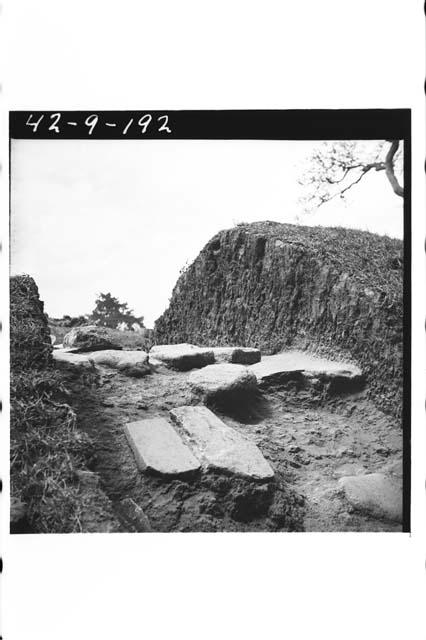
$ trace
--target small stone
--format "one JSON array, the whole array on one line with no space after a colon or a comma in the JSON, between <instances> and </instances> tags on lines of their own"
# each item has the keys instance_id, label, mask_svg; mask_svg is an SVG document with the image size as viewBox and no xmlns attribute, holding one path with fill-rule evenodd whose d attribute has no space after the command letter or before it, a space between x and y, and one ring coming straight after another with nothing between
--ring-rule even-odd
<instances>
[{"instance_id":1,"label":"small stone","mask_svg":"<svg viewBox=\"0 0 426 640\"><path fill-rule=\"evenodd\" d=\"M348 456L349 457L355 457L355 454L352 448L343 447L338 449L337 449L334 455L336 457Z\"/></svg>"},{"instance_id":2,"label":"small stone","mask_svg":"<svg viewBox=\"0 0 426 640\"><path fill-rule=\"evenodd\" d=\"M89 487L98 487L100 480L99 474L95 473L88 470L75 470L75 475L79 481L82 486Z\"/></svg>"},{"instance_id":3,"label":"small stone","mask_svg":"<svg viewBox=\"0 0 426 640\"><path fill-rule=\"evenodd\" d=\"M149 365L152 371L156 372L157 371L161 371L162 369L166 369L168 368L166 364L162 361L153 357L150 351L149 356Z\"/></svg>"},{"instance_id":4,"label":"small stone","mask_svg":"<svg viewBox=\"0 0 426 640\"><path fill-rule=\"evenodd\" d=\"M390 454L390 450L388 447L378 446L375 448L375 452L380 455L387 456Z\"/></svg>"},{"instance_id":5,"label":"small stone","mask_svg":"<svg viewBox=\"0 0 426 640\"><path fill-rule=\"evenodd\" d=\"M366 512L377 518L384 518L393 521L402 522L402 482L395 477L387 476L381 473L374 473L365 475L349 476L341 478L338 482L343 489L347 499L352 506L357 510Z\"/></svg>"},{"instance_id":6,"label":"small stone","mask_svg":"<svg viewBox=\"0 0 426 640\"><path fill-rule=\"evenodd\" d=\"M302 451L301 447L300 447L296 445L291 445L288 447L288 451L291 453L297 453Z\"/></svg>"},{"instance_id":7,"label":"small stone","mask_svg":"<svg viewBox=\"0 0 426 640\"><path fill-rule=\"evenodd\" d=\"M152 528L149 519L141 507L137 505L133 499L129 498L123 498L116 506L118 516L125 526L136 532L152 532Z\"/></svg>"},{"instance_id":8,"label":"small stone","mask_svg":"<svg viewBox=\"0 0 426 640\"><path fill-rule=\"evenodd\" d=\"M26 503L22 502L21 500L17 498L11 497L10 504L10 523L12 526L17 524L22 521L26 517L27 507Z\"/></svg>"},{"instance_id":9,"label":"small stone","mask_svg":"<svg viewBox=\"0 0 426 640\"><path fill-rule=\"evenodd\" d=\"M288 460L289 465L295 468L301 468L302 465L299 463L293 460Z\"/></svg>"}]
</instances>

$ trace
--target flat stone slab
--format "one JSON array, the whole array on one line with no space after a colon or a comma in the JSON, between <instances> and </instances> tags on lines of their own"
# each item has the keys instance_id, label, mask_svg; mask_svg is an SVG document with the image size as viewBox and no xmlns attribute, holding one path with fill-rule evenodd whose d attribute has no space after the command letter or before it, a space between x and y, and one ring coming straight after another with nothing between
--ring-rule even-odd
<instances>
[{"instance_id":1,"label":"flat stone slab","mask_svg":"<svg viewBox=\"0 0 426 640\"><path fill-rule=\"evenodd\" d=\"M193 391L199 393L206 398L226 394L247 392L256 390L257 386L257 379L255 374L243 365L225 363L209 365L198 371L192 371L188 377L188 381Z\"/></svg>"},{"instance_id":2,"label":"flat stone slab","mask_svg":"<svg viewBox=\"0 0 426 640\"><path fill-rule=\"evenodd\" d=\"M64 363L80 368L94 369L94 366L90 359L87 355L71 352L65 349L57 349L52 351L52 356L55 362L60 362Z\"/></svg>"},{"instance_id":3,"label":"flat stone slab","mask_svg":"<svg viewBox=\"0 0 426 640\"><path fill-rule=\"evenodd\" d=\"M247 347L216 347L212 349L216 363L223 363L227 362L237 364L251 365L260 361L261 359L261 353L259 349Z\"/></svg>"},{"instance_id":4,"label":"flat stone slab","mask_svg":"<svg viewBox=\"0 0 426 640\"><path fill-rule=\"evenodd\" d=\"M179 476L200 470L200 464L191 451L182 441L171 424L162 417L146 419L126 424L124 430L135 457L139 469L144 472L150 472L167 476Z\"/></svg>"},{"instance_id":5,"label":"flat stone slab","mask_svg":"<svg viewBox=\"0 0 426 640\"><path fill-rule=\"evenodd\" d=\"M355 509L366 512L377 518L383 518L402 523L402 480L379 473L344 477L339 480L339 485L343 488L346 498Z\"/></svg>"},{"instance_id":6,"label":"flat stone slab","mask_svg":"<svg viewBox=\"0 0 426 640\"><path fill-rule=\"evenodd\" d=\"M257 481L271 481L274 476L274 471L255 444L230 427L225 424L207 408L203 406L185 406L171 410L170 415L188 438L195 455L200 459L205 467L223 472L227 474L235 475Z\"/></svg>"},{"instance_id":7,"label":"flat stone slab","mask_svg":"<svg viewBox=\"0 0 426 640\"><path fill-rule=\"evenodd\" d=\"M149 359L156 363L161 362L168 367L182 371L186 371L195 368L200 368L210 364L214 363L214 357L212 349L198 347L190 344L183 343L172 345L157 345L152 347L149 353Z\"/></svg>"},{"instance_id":8,"label":"flat stone slab","mask_svg":"<svg viewBox=\"0 0 426 640\"><path fill-rule=\"evenodd\" d=\"M135 377L140 377L150 373L150 370L148 362L148 354L143 351L131 351L103 350L90 354L90 360L96 364L106 366L117 370L127 375Z\"/></svg>"},{"instance_id":9,"label":"flat stone slab","mask_svg":"<svg viewBox=\"0 0 426 640\"><path fill-rule=\"evenodd\" d=\"M326 375L330 377L341 377L349 379L353 379L362 376L361 370L356 365L318 358L305 352L297 351L288 351L275 355L267 356L263 356L261 362L251 366L250 369L257 377L259 382L266 380L281 373L296 372L300 372L309 377L314 377L320 375Z\"/></svg>"}]
</instances>

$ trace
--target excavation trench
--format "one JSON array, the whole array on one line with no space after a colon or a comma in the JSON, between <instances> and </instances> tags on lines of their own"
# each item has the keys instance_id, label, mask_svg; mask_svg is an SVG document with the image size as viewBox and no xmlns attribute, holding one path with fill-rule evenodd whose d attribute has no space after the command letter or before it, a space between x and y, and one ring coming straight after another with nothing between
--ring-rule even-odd
<instances>
[{"instance_id":1,"label":"excavation trench","mask_svg":"<svg viewBox=\"0 0 426 640\"><path fill-rule=\"evenodd\" d=\"M288 375L260 385L260 390L249 401L210 405L211 409L227 424L254 442L275 471L274 483L252 483L249 487L246 480L214 472L194 474L187 478L165 478L140 472L124 432L125 423L145 418L162 416L167 418L171 409L193 403L187 380L189 373L166 370L138 379L128 377L104 367L98 367L96 377L87 377L64 371L71 394L70 401L78 415L78 427L93 438L96 453L90 468L101 477L101 487L109 499L122 531L243 531L401 531L401 524L352 508L342 492L338 478L376 472L402 464L402 436L400 427L394 419L376 409L359 387L340 389L339 384L329 388L316 382L307 388L297 376Z\"/></svg>"}]
</instances>

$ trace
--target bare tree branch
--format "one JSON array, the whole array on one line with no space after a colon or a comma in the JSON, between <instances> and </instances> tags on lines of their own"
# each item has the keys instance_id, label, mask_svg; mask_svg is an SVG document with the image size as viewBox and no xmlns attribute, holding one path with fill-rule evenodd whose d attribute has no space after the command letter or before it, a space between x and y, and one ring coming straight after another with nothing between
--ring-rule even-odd
<instances>
[{"instance_id":1,"label":"bare tree branch","mask_svg":"<svg viewBox=\"0 0 426 640\"><path fill-rule=\"evenodd\" d=\"M372 170L385 173L395 193L403 198L403 187L398 183L400 170L399 164L402 156L399 147L399 141L391 140L378 142L378 149L364 148L357 141L341 141L330 143L325 143L313 152L310 166L298 182L305 190L303 195L299 200L307 213L332 200L339 196L344 199L346 193L361 181ZM390 144L390 149L386 146Z\"/></svg>"},{"instance_id":2,"label":"bare tree branch","mask_svg":"<svg viewBox=\"0 0 426 640\"><path fill-rule=\"evenodd\" d=\"M362 171L358 178L341 190L331 195L325 196L324 197L318 196L321 200L318 205L318 209L322 205L332 200L337 197L343 198L345 193L346 192L361 181L364 176L374 167L372 166L364 166Z\"/></svg>"},{"instance_id":3,"label":"bare tree branch","mask_svg":"<svg viewBox=\"0 0 426 640\"><path fill-rule=\"evenodd\" d=\"M398 149L399 145L399 140L393 140L386 156L385 161L385 167L386 175L390 183L395 194L401 197L404 197L404 190L399 183L395 175L394 168L394 157Z\"/></svg>"}]
</instances>

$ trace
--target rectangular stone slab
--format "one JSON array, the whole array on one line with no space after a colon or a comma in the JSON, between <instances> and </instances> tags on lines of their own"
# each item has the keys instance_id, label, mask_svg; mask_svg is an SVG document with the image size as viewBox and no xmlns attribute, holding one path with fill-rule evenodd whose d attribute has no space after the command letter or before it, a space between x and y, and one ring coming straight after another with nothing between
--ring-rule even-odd
<instances>
[{"instance_id":1,"label":"rectangular stone slab","mask_svg":"<svg viewBox=\"0 0 426 640\"><path fill-rule=\"evenodd\" d=\"M259 349L246 347L216 347L212 349L215 359L215 361L219 363L226 362L238 364L251 365L260 361L261 359L261 353Z\"/></svg>"},{"instance_id":2,"label":"rectangular stone slab","mask_svg":"<svg viewBox=\"0 0 426 640\"><path fill-rule=\"evenodd\" d=\"M307 376L325 374L331 376L339 376L351 379L362 375L361 370L354 365L319 358L308 353L297 351L290 351L270 356L264 356L260 362L249 367L251 371L255 373L260 382L278 374L286 372L302 372Z\"/></svg>"},{"instance_id":3,"label":"rectangular stone slab","mask_svg":"<svg viewBox=\"0 0 426 640\"><path fill-rule=\"evenodd\" d=\"M275 476L271 467L255 444L224 423L207 408L203 406L185 406L171 410L170 415L183 431L189 439L190 444L195 454L207 468L216 469L225 473L243 477L258 481L269 481Z\"/></svg>"},{"instance_id":4,"label":"rectangular stone slab","mask_svg":"<svg viewBox=\"0 0 426 640\"><path fill-rule=\"evenodd\" d=\"M52 354L54 361L61 363L65 363L76 367L83 368L93 369L94 367L88 356L86 354L82 354L74 353L64 349L55 349Z\"/></svg>"},{"instance_id":5,"label":"rectangular stone slab","mask_svg":"<svg viewBox=\"0 0 426 640\"><path fill-rule=\"evenodd\" d=\"M200 470L200 464L191 451L183 442L170 423L164 418L158 417L156 418L146 419L126 424L125 431L128 440L134 454L138 467L142 471L146 471L169 476L177 476Z\"/></svg>"},{"instance_id":6,"label":"rectangular stone slab","mask_svg":"<svg viewBox=\"0 0 426 640\"><path fill-rule=\"evenodd\" d=\"M176 370L185 371L195 368L200 368L214 363L214 356L211 349L202 348L191 344L181 343L183 344L161 345L156 345L152 347L149 353L149 359L155 363L157 361L161 362L166 366Z\"/></svg>"}]
</instances>

